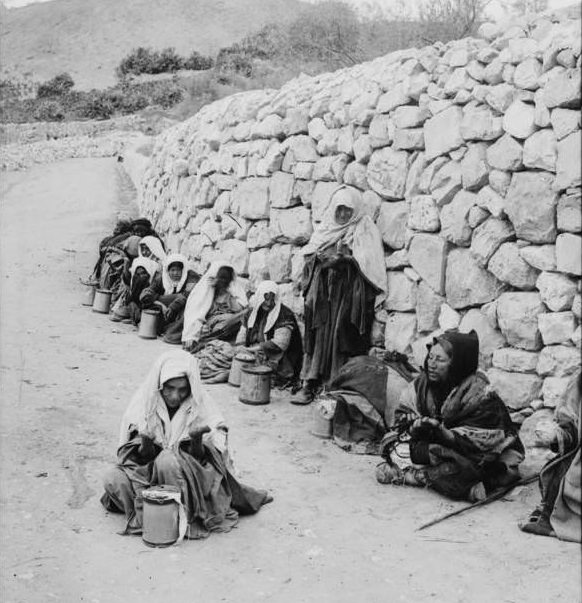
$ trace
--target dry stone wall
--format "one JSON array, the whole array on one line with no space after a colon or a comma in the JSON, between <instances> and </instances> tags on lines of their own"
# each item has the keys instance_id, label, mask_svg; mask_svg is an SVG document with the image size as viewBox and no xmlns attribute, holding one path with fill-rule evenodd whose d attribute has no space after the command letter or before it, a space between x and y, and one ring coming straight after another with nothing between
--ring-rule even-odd
<instances>
[{"instance_id":1,"label":"dry stone wall","mask_svg":"<svg viewBox=\"0 0 582 603\"><path fill-rule=\"evenodd\" d=\"M301 316L303 304L296 288L303 261L298 251L308 240L339 182L354 188L383 235L389 295L376 316L374 343L423 358L427 336L443 328L475 329L480 336L483 367L518 420L540 408L554 406L580 361L581 194L580 81L580 21L540 17L502 30L491 24L482 26L479 37L398 52L355 67L315 77L299 77L278 90L253 91L226 98L203 108L196 116L159 136L143 180L140 202L172 249L186 253L201 272L217 255L231 260L252 290L263 277L280 282L284 300Z\"/></svg>"}]
</instances>

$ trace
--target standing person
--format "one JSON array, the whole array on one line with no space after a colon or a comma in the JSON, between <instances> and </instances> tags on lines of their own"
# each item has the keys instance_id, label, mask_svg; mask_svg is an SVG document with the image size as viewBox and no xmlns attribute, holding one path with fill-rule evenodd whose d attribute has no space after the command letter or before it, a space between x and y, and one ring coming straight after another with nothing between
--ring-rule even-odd
<instances>
[{"instance_id":1,"label":"standing person","mask_svg":"<svg viewBox=\"0 0 582 603\"><path fill-rule=\"evenodd\" d=\"M479 341L475 331L465 334L454 331L448 331L433 340L424 363L424 370L404 391L395 414L397 424L407 424L410 437L410 459L412 464L402 469L391 463L384 463L378 466L376 476L380 483L429 487L451 498L475 501L484 499L489 491L519 480L518 466L524 457L524 449L504 403L490 387L486 376L478 371Z\"/></svg>"},{"instance_id":2,"label":"standing person","mask_svg":"<svg viewBox=\"0 0 582 603\"><path fill-rule=\"evenodd\" d=\"M305 327L304 356L302 373L303 387L290 401L295 404L310 404L318 387L331 381L348 358L368 353L370 345L370 338L375 306L382 302L386 289L386 277L382 239L380 233L370 217L365 214L360 192L350 187L341 186L333 194L323 220L316 228L309 243L302 251L305 257L303 292L305 303Z\"/></svg>"},{"instance_id":3,"label":"standing person","mask_svg":"<svg viewBox=\"0 0 582 603\"><path fill-rule=\"evenodd\" d=\"M301 369L303 353L301 336L295 315L287 306L281 303L278 285L272 281L263 281L259 285L250 303L250 312L244 319L236 339L237 349L248 351L256 355L260 361L272 368L276 384L282 386L293 385L298 381Z\"/></svg>"},{"instance_id":4,"label":"standing person","mask_svg":"<svg viewBox=\"0 0 582 603\"><path fill-rule=\"evenodd\" d=\"M180 345L183 326L183 319L187 298L200 278L196 272L188 267L188 260L183 254L169 254L165 259L162 273L158 272L149 286L140 294L140 304L142 309L160 308L161 318L159 325L159 333L164 335L164 342Z\"/></svg>"},{"instance_id":5,"label":"standing person","mask_svg":"<svg viewBox=\"0 0 582 603\"><path fill-rule=\"evenodd\" d=\"M267 493L240 484L232 473L232 465L227 446L227 427L218 409L202 388L196 359L184 351L174 350L164 354L157 359L145 380L134 395L122 420L116 466L107 473L104 482L105 492L100 501L108 511L125 513L127 520L126 533L139 535L142 531L143 490L153 485L171 485L179 488L187 519L186 538L203 538L215 531L228 532L237 524L239 514L253 514L272 499Z\"/></svg>"},{"instance_id":6,"label":"standing person","mask_svg":"<svg viewBox=\"0 0 582 603\"><path fill-rule=\"evenodd\" d=\"M519 523L520 529L525 532L539 535L556 537L565 541L581 542L582 532L581 442L582 438L581 404L582 390L582 376L579 371L571 380L565 395L556 408L552 428L547 437L548 443L557 456L546 464L540 473L539 485L542 496L541 504L534 510L526 521Z\"/></svg>"}]
</instances>

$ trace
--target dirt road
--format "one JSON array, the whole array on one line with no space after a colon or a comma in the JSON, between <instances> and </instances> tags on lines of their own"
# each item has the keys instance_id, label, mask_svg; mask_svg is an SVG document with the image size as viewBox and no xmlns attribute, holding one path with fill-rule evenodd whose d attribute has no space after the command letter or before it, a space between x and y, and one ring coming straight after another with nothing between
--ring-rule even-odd
<instances>
[{"instance_id":1,"label":"dirt road","mask_svg":"<svg viewBox=\"0 0 582 603\"><path fill-rule=\"evenodd\" d=\"M129 397L154 358L167 347L161 342L140 340L130 326L116 324L80 305L80 279L90 272L97 242L112 225L115 212L128 200L114 160L92 158L36 167L24 173L2 173L1 246L1 468L1 599L4 603L69 602L110 603L261 602L377 603L390 601L431 602L574 602L580 600L580 550L577 545L521 534L515 524L538 500L535 486L521 490L508 499L419 533L414 530L420 523L457 506L430 492L378 485L373 477L377 458L352 456L309 434L310 408L295 408L279 396L267 407L248 407L237 402L236 390L226 385L209 387L231 425L231 443L243 482L269 489L276 499L256 516L242 520L235 531L165 549L148 549L138 537L119 537L123 518L106 514L100 506L101 474L114 459L119 420Z\"/></svg>"}]
</instances>

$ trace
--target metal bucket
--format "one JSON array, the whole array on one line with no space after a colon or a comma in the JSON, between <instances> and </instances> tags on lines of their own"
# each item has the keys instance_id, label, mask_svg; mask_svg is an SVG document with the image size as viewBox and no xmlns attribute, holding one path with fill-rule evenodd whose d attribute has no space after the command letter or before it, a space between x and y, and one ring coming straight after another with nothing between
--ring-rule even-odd
<instances>
[{"instance_id":1,"label":"metal bucket","mask_svg":"<svg viewBox=\"0 0 582 603\"><path fill-rule=\"evenodd\" d=\"M138 336L147 339L153 339L157 338L158 321L160 313L158 310L142 310L141 317L139 325Z\"/></svg>"},{"instance_id":2,"label":"metal bucket","mask_svg":"<svg viewBox=\"0 0 582 603\"><path fill-rule=\"evenodd\" d=\"M88 306L93 306L96 290L96 286L94 285L85 284L81 299L81 305Z\"/></svg>"},{"instance_id":3,"label":"metal bucket","mask_svg":"<svg viewBox=\"0 0 582 603\"><path fill-rule=\"evenodd\" d=\"M251 354L245 353L239 353L233 358L229 374L228 383L236 387L239 387L241 382L242 370L243 367L252 365L254 362L254 358Z\"/></svg>"},{"instance_id":4,"label":"metal bucket","mask_svg":"<svg viewBox=\"0 0 582 603\"><path fill-rule=\"evenodd\" d=\"M330 439L333 435L333 418L335 411L336 401L334 398L326 397L319 397L313 405L312 418L311 434L324 439Z\"/></svg>"},{"instance_id":5,"label":"metal bucket","mask_svg":"<svg viewBox=\"0 0 582 603\"><path fill-rule=\"evenodd\" d=\"M112 290L102 289L97 289L95 293L92 309L94 312L105 313L105 314L109 313L112 294Z\"/></svg>"},{"instance_id":6,"label":"metal bucket","mask_svg":"<svg viewBox=\"0 0 582 603\"><path fill-rule=\"evenodd\" d=\"M167 485L158 485L147 489L142 492L143 502L143 510L142 539L148 545L154 547L165 547L173 544L179 539L179 506L174 497L180 491L178 487Z\"/></svg>"},{"instance_id":7,"label":"metal bucket","mask_svg":"<svg viewBox=\"0 0 582 603\"><path fill-rule=\"evenodd\" d=\"M241 368L241 376L239 398L240 402L251 405L264 405L270 403L270 394L272 369L265 366L246 366Z\"/></svg>"}]
</instances>

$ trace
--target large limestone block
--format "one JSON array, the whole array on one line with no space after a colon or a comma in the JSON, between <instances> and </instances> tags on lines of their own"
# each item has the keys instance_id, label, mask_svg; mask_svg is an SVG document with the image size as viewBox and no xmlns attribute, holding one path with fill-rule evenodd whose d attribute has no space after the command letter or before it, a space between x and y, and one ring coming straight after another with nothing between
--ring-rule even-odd
<instances>
[{"instance_id":1,"label":"large limestone block","mask_svg":"<svg viewBox=\"0 0 582 603\"><path fill-rule=\"evenodd\" d=\"M404 198L404 194L410 158L406 151L396 151L389 147L384 147L373 152L368 163L367 174L368 183L373 190L383 197L389 199L399 200Z\"/></svg>"},{"instance_id":2,"label":"large limestone block","mask_svg":"<svg viewBox=\"0 0 582 603\"><path fill-rule=\"evenodd\" d=\"M561 196L558 202L557 213L557 225L559 231L565 231L573 233L580 233L582 230L582 207L581 202L582 198L579 190L571 194L565 194Z\"/></svg>"},{"instance_id":3,"label":"large limestone block","mask_svg":"<svg viewBox=\"0 0 582 603\"><path fill-rule=\"evenodd\" d=\"M251 129L251 139L259 139L282 138L285 136L285 125L282 118L278 115L272 114L266 117L261 121L254 124Z\"/></svg>"},{"instance_id":4,"label":"large limestone block","mask_svg":"<svg viewBox=\"0 0 582 603\"><path fill-rule=\"evenodd\" d=\"M434 177L438 172L444 166L450 163L449 157L439 157L428 163L423 169L418 184L418 191L422 193L429 193ZM423 160L426 165L426 158L423 152ZM459 167L459 186L460 184L460 165ZM411 170L412 172L412 165Z\"/></svg>"},{"instance_id":5,"label":"large limestone block","mask_svg":"<svg viewBox=\"0 0 582 603\"><path fill-rule=\"evenodd\" d=\"M396 271L389 271L387 274L388 291L386 299L384 303L384 308L389 311L408 312L415 310L417 298L417 285L402 272Z\"/></svg>"},{"instance_id":6,"label":"large limestone block","mask_svg":"<svg viewBox=\"0 0 582 603\"><path fill-rule=\"evenodd\" d=\"M409 128L405 129L401 128L396 128L394 133L393 148L401 150L419 150L424 149L424 132L422 128Z\"/></svg>"},{"instance_id":7,"label":"large limestone block","mask_svg":"<svg viewBox=\"0 0 582 603\"><path fill-rule=\"evenodd\" d=\"M339 155L335 155L323 157L315 163L312 175L312 179L316 181L342 182L344 171L349 160L348 156L344 154Z\"/></svg>"},{"instance_id":8,"label":"large limestone block","mask_svg":"<svg viewBox=\"0 0 582 603\"><path fill-rule=\"evenodd\" d=\"M485 98L485 102L498 113L503 114L513 102L517 92L513 86L507 83L498 83L500 84L490 86Z\"/></svg>"},{"instance_id":9,"label":"large limestone block","mask_svg":"<svg viewBox=\"0 0 582 603\"><path fill-rule=\"evenodd\" d=\"M511 180L511 172L492 169L489 174L489 185L498 195L505 196L509 187Z\"/></svg>"},{"instance_id":10,"label":"large limestone block","mask_svg":"<svg viewBox=\"0 0 582 603\"><path fill-rule=\"evenodd\" d=\"M319 181L315 186L311 200L312 206L312 217L315 222L321 221L331 199L332 194L340 187L337 182L329 182Z\"/></svg>"},{"instance_id":11,"label":"large limestone block","mask_svg":"<svg viewBox=\"0 0 582 603\"><path fill-rule=\"evenodd\" d=\"M488 183L489 168L486 156L487 145L482 143L469 145L468 149L461 162L462 184L465 189L471 191L477 191Z\"/></svg>"},{"instance_id":12,"label":"large limestone block","mask_svg":"<svg viewBox=\"0 0 582 603\"><path fill-rule=\"evenodd\" d=\"M464 140L461 131L461 126L463 115L462 109L456 106L452 106L437 114L425 122L424 127L424 134L426 154L427 160L443 155L462 146Z\"/></svg>"},{"instance_id":13,"label":"large limestone block","mask_svg":"<svg viewBox=\"0 0 582 603\"><path fill-rule=\"evenodd\" d=\"M519 410L528 407L532 401L540 398L542 387L542 379L536 375L530 374L504 371L497 368L492 368L487 373L492 387L502 399L508 408L514 410Z\"/></svg>"},{"instance_id":14,"label":"large limestone block","mask_svg":"<svg viewBox=\"0 0 582 603\"><path fill-rule=\"evenodd\" d=\"M453 200L441 210L440 221L441 219L441 236L453 243L460 246L466 246L470 245L472 230L468 221L469 212L476 203L476 194L462 190L456 194Z\"/></svg>"},{"instance_id":15,"label":"large limestone block","mask_svg":"<svg viewBox=\"0 0 582 603\"><path fill-rule=\"evenodd\" d=\"M254 221L247 234L246 243L247 248L252 251L260 248L272 246L272 235L269 226L269 221L265 220Z\"/></svg>"},{"instance_id":16,"label":"large limestone block","mask_svg":"<svg viewBox=\"0 0 582 603\"><path fill-rule=\"evenodd\" d=\"M556 108L551 111L550 121L556 137L559 140L580 128L581 119L579 110L566 109L562 108Z\"/></svg>"},{"instance_id":17,"label":"large limestone block","mask_svg":"<svg viewBox=\"0 0 582 603\"><path fill-rule=\"evenodd\" d=\"M523 147L519 142L507 133L487 149L487 160L490 167L498 170L507 171L515 171L520 169L523 165Z\"/></svg>"},{"instance_id":18,"label":"large limestone block","mask_svg":"<svg viewBox=\"0 0 582 603\"><path fill-rule=\"evenodd\" d=\"M513 77L513 82L516 87L527 90L536 90L539 86L538 80L542 72L542 65L535 57L529 57L517 65Z\"/></svg>"},{"instance_id":19,"label":"large limestone block","mask_svg":"<svg viewBox=\"0 0 582 603\"><path fill-rule=\"evenodd\" d=\"M411 240L408 252L408 257L410 264L431 288L436 292L442 295L445 290L445 279L448 248L448 243L438 235L421 233L413 236Z\"/></svg>"},{"instance_id":20,"label":"large limestone block","mask_svg":"<svg viewBox=\"0 0 582 603\"><path fill-rule=\"evenodd\" d=\"M420 181L423 173L426 167L426 161L424 152L421 151L414 155L409 168L405 189L405 198L408 199L420 193Z\"/></svg>"},{"instance_id":21,"label":"large limestone block","mask_svg":"<svg viewBox=\"0 0 582 603\"><path fill-rule=\"evenodd\" d=\"M538 365L538 360L541 354L509 347L494 350L492 357L492 365L496 368L509 372L526 373L535 373Z\"/></svg>"},{"instance_id":22,"label":"large limestone block","mask_svg":"<svg viewBox=\"0 0 582 603\"><path fill-rule=\"evenodd\" d=\"M559 312L540 314L538 317L538 324L542 339L545 345L560 344L567 343L570 339L576 327L574 314L569 310L564 312Z\"/></svg>"},{"instance_id":23,"label":"large limestone block","mask_svg":"<svg viewBox=\"0 0 582 603\"><path fill-rule=\"evenodd\" d=\"M529 264L533 267L541 271L556 271L556 256L555 245L530 245L532 246L520 247L520 256Z\"/></svg>"},{"instance_id":24,"label":"large limestone block","mask_svg":"<svg viewBox=\"0 0 582 603\"><path fill-rule=\"evenodd\" d=\"M497 316L499 327L509 344L514 347L527 350L536 351L541 348L541 337L538 326L538 318L546 309L538 293L530 292L505 292L499 297L497 308Z\"/></svg>"},{"instance_id":25,"label":"large limestone block","mask_svg":"<svg viewBox=\"0 0 582 603\"><path fill-rule=\"evenodd\" d=\"M414 195L408 202L408 227L413 230L428 232L437 232L440 228L440 222L438 209L432 196L428 195Z\"/></svg>"},{"instance_id":26,"label":"large limestone block","mask_svg":"<svg viewBox=\"0 0 582 603\"><path fill-rule=\"evenodd\" d=\"M434 173L430 183L430 192L438 207L442 207L449 203L462 188L462 172L460 163L456 161L449 161Z\"/></svg>"},{"instance_id":27,"label":"large limestone block","mask_svg":"<svg viewBox=\"0 0 582 603\"><path fill-rule=\"evenodd\" d=\"M544 407L551 408L555 408L560 402L564 400L571 384L571 378L565 377L547 377L544 381L542 389L542 395L544 402Z\"/></svg>"},{"instance_id":28,"label":"large limestone block","mask_svg":"<svg viewBox=\"0 0 582 603\"><path fill-rule=\"evenodd\" d=\"M558 312L571 309L573 301L577 291L577 287L576 282L565 275L555 272L542 272L539 276L536 282L536 287L539 291L542 300L552 312Z\"/></svg>"},{"instance_id":29,"label":"large limestone block","mask_svg":"<svg viewBox=\"0 0 582 603\"><path fill-rule=\"evenodd\" d=\"M396 312L389 314L385 330L385 349L389 351L396 351L405 354L410 353L412 344L416 331L416 317L414 313L405 313Z\"/></svg>"},{"instance_id":30,"label":"large limestone block","mask_svg":"<svg viewBox=\"0 0 582 603\"><path fill-rule=\"evenodd\" d=\"M494 85L501 84L503 81L503 77L502 77L504 64L500 60L492 60L485 68L483 72L483 77L484 81L493 86Z\"/></svg>"},{"instance_id":31,"label":"large limestone block","mask_svg":"<svg viewBox=\"0 0 582 603\"><path fill-rule=\"evenodd\" d=\"M232 265L238 275L244 276L248 274L249 250L248 252L246 242L234 239L226 239L218 242L217 249L221 258L223 258Z\"/></svg>"},{"instance_id":32,"label":"large limestone block","mask_svg":"<svg viewBox=\"0 0 582 603\"><path fill-rule=\"evenodd\" d=\"M343 174L343 181L345 184L353 186L363 191L368 189L369 187L367 180L367 169L365 165L353 160L352 162L347 165Z\"/></svg>"},{"instance_id":33,"label":"large limestone block","mask_svg":"<svg viewBox=\"0 0 582 603\"><path fill-rule=\"evenodd\" d=\"M580 351L574 347L563 345L551 345L543 348L540 353L536 368L537 373L541 376L565 377L576 373L580 366Z\"/></svg>"},{"instance_id":34,"label":"large limestone block","mask_svg":"<svg viewBox=\"0 0 582 603\"><path fill-rule=\"evenodd\" d=\"M400 249L404 248L406 240L407 217L408 213L407 204L404 200L400 202L382 202L379 209L379 214L376 222L384 243L393 249Z\"/></svg>"},{"instance_id":35,"label":"large limestone block","mask_svg":"<svg viewBox=\"0 0 582 603\"><path fill-rule=\"evenodd\" d=\"M278 283L290 281L291 273L291 261L293 249L292 245L276 244L270 249L268 257L268 263L270 278Z\"/></svg>"},{"instance_id":36,"label":"large limestone block","mask_svg":"<svg viewBox=\"0 0 582 603\"><path fill-rule=\"evenodd\" d=\"M289 242L295 244L303 244L307 242L311 236L313 229L310 210L302 206L286 209L271 209L269 229L273 240L280 242Z\"/></svg>"},{"instance_id":37,"label":"large limestone block","mask_svg":"<svg viewBox=\"0 0 582 603\"><path fill-rule=\"evenodd\" d=\"M271 176L271 180L269 186L269 198L271 207L280 208L287 208L296 204L292 196L294 181L293 175L285 172L276 172Z\"/></svg>"},{"instance_id":38,"label":"large limestone block","mask_svg":"<svg viewBox=\"0 0 582 603\"><path fill-rule=\"evenodd\" d=\"M556 171L557 151L557 143L555 135L551 129L544 129L534 133L525 141L523 149L523 163L526 168L534 168L554 172Z\"/></svg>"},{"instance_id":39,"label":"large limestone block","mask_svg":"<svg viewBox=\"0 0 582 603\"><path fill-rule=\"evenodd\" d=\"M425 332L432 331L440 326L438 321L441 307L445 301L443 297L434 292L432 288L422 281L418 283L417 294L417 303L416 308L417 326L418 332Z\"/></svg>"},{"instance_id":40,"label":"large limestone block","mask_svg":"<svg viewBox=\"0 0 582 603\"><path fill-rule=\"evenodd\" d=\"M473 232L471 243L471 252L480 266L486 267L490 259L503 243L511 240L515 237L515 233L511 224L506 220L491 217L476 228Z\"/></svg>"},{"instance_id":41,"label":"large limestone block","mask_svg":"<svg viewBox=\"0 0 582 603\"><path fill-rule=\"evenodd\" d=\"M397 128L415 128L422 125L430 115L428 111L418 106L398 106L393 112L391 116L394 123Z\"/></svg>"},{"instance_id":42,"label":"large limestone block","mask_svg":"<svg viewBox=\"0 0 582 603\"><path fill-rule=\"evenodd\" d=\"M477 194L477 206L487 211L495 218L501 218L505 213L504 206L505 208L505 202L503 197L494 190L492 186L484 186ZM491 174L490 172L489 178L491 178Z\"/></svg>"},{"instance_id":43,"label":"large limestone block","mask_svg":"<svg viewBox=\"0 0 582 603\"><path fill-rule=\"evenodd\" d=\"M380 113L374 116L370 122L368 134L369 134L369 143L372 148L380 148L388 145L392 143L394 136L395 127L393 121L389 115L383 114Z\"/></svg>"},{"instance_id":44,"label":"large limestone block","mask_svg":"<svg viewBox=\"0 0 582 603\"><path fill-rule=\"evenodd\" d=\"M380 96L377 106L377 111L380 113L389 113L399 106L408 104L411 100L408 94L407 85L405 81L392 86L389 91Z\"/></svg>"},{"instance_id":45,"label":"large limestone block","mask_svg":"<svg viewBox=\"0 0 582 603\"><path fill-rule=\"evenodd\" d=\"M550 243L554 241L556 236L556 216L557 194L553 189L554 177L550 172L519 172L513 176L505 201L505 210L514 226L518 238L524 239L533 243Z\"/></svg>"},{"instance_id":46,"label":"large limestone block","mask_svg":"<svg viewBox=\"0 0 582 603\"><path fill-rule=\"evenodd\" d=\"M490 217L490 213L486 210L476 205L471 208L468 217L468 221L470 228L474 229L480 225L486 220Z\"/></svg>"},{"instance_id":47,"label":"large limestone block","mask_svg":"<svg viewBox=\"0 0 582 603\"><path fill-rule=\"evenodd\" d=\"M249 178L242 181L233 192L234 203L238 206L240 215L245 218L256 220L269 218L269 187L270 179L266 178Z\"/></svg>"},{"instance_id":48,"label":"large limestone block","mask_svg":"<svg viewBox=\"0 0 582 603\"><path fill-rule=\"evenodd\" d=\"M460 321L458 328L460 332L467 333L473 330L477 333L479 340L479 350L480 366L487 369L491 364L491 360L492 356L496 350L505 346L506 342L501 332L493 327L487 317L478 308L474 308L467 311Z\"/></svg>"},{"instance_id":49,"label":"large limestone block","mask_svg":"<svg viewBox=\"0 0 582 603\"><path fill-rule=\"evenodd\" d=\"M490 302L495 299L504 290L504 285L491 274L477 263L468 249L455 248L450 251L447 262L446 275L446 298L450 306L455 309L461 309Z\"/></svg>"},{"instance_id":50,"label":"large limestone block","mask_svg":"<svg viewBox=\"0 0 582 603\"><path fill-rule=\"evenodd\" d=\"M558 155L556 165L556 174L557 174L555 186L558 190L564 190L573 187L579 187L581 183L582 139L579 130L568 135L557 144L557 151Z\"/></svg>"},{"instance_id":51,"label":"large limestone block","mask_svg":"<svg viewBox=\"0 0 582 603\"><path fill-rule=\"evenodd\" d=\"M284 127L286 135L289 137L300 134L306 134L308 130L309 115L307 110L302 107L294 107L287 110L284 121Z\"/></svg>"},{"instance_id":52,"label":"large limestone block","mask_svg":"<svg viewBox=\"0 0 582 603\"><path fill-rule=\"evenodd\" d=\"M252 289L256 289L257 286L261 281L270 279L269 266L269 249L263 248L250 252L249 258L248 269L250 285Z\"/></svg>"},{"instance_id":53,"label":"large limestone block","mask_svg":"<svg viewBox=\"0 0 582 603\"><path fill-rule=\"evenodd\" d=\"M302 204L306 207L310 208L312 204L312 198L315 185L315 182L308 180L296 180L294 186L293 192L292 194L293 198L298 200Z\"/></svg>"},{"instance_id":54,"label":"large limestone block","mask_svg":"<svg viewBox=\"0 0 582 603\"><path fill-rule=\"evenodd\" d=\"M294 162L314 162L318 160L319 156L316 149L316 144L310 136L304 135L298 135L287 138L284 144L289 154L290 152L293 156Z\"/></svg>"},{"instance_id":55,"label":"large limestone block","mask_svg":"<svg viewBox=\"0 0 582 603\"><path fill-rule=\"evenodd\" d=\"M487 105L471 104L466 105L463 111L463 119L461 123L461 134L465 140L486 141L494 140L500 137L503 133L503 121L501 117L495 115Z\"/></svg>"},{"instance_id":56,"label":"large limestone block","mask_svg":"<svg viewBox=\"0 0 582 603\"><path fill-rule=\"evenodd\" d=\"M507 283L516 288L524 290L534 290L539 273L520 257L518 245L509 241L501 245L491 258L488 264L488 270L501 281Z\"/></svg>"},{"instance_id":57,"label":"large limestone block","mask_svg":"<svg viewBox=\"0 0 582 603\"><path fill-rule=\"evenodd\" d=\"M355 139L353 146L353 154L356 160L357 161L363 164L367 164L371 156L374 149L371 144L371 137L366 134L362 134Z\"/></svg>"},{"instance_id":58,"label":"large limestone block","mask_svg":"<svg viewBox=\"0 0 582 603\"><path fill-rule=\"evenodd\" d=\"M506 111L503 118L503 127L506 132L515 138L523 140L529 137L537 128L535 121L535 111L534 107L519 100L515 100Z\"/></svg>"},{"instance_id":59,"label":"large limestone block","mask_svg":"<svg viewBox=\"0 0 582 603\"><path fill-rule=\"evenodd\" d=\"M582 236L570 233L561 233L556 240L556 251L557 267L558 271L578 276L582 276Z\"/></svg>"},{"instance_id":60,"label":"large limestone block","mask_svg":"<svg viewBox=\"0 0 582 603\"><path fill-rule=\"evenodd\" d=\"M543 101L548 108L559 107L566 107L579 108L581 99L581 76L580 69L567 69L548 79L543 88Z\"/></svg>"}]
</instances>

